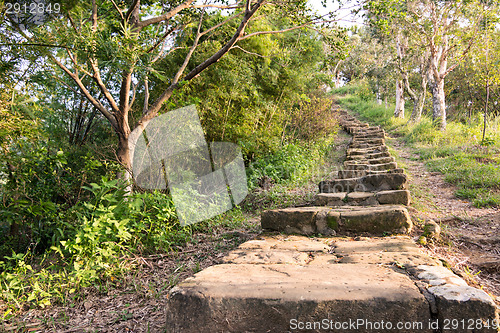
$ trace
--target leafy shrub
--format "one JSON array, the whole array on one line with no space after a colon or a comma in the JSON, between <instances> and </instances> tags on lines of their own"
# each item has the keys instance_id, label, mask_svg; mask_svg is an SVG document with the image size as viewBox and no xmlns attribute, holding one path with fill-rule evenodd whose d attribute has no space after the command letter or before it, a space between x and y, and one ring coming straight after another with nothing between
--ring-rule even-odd
<instances>
[{"instance_id":1,"label":"leafy shrub","mask_svg":"<svg viewBox=\"0 0 500 333\"><path fill-rule=\"evenodd\" d=\"M276 184L295 183L293 184L303 183L321 171L321 164L333 144L334 134L314 143L291 143L284 146L281 150L258 159L250 164L247 169L247 173L249 188L253 189L259 186L259 180L265 177L272 179L272 182Z\"/></svg>"},{"instance_id":2,"label":"leafy shrub","mask_svg":"<svg viewBox=\"0 0 500 333\"><path fill-rule=\"evenodd\" d=\"M80 202L59 218L57 226L59 231L58 240L40 257L35 257L33 251L5 255L0 264L0 297L19 308L24 304L35 306L48 306L54 301L63 301L83 287L98 283L104 279L114 279L132 267L132 263L123 262L123 258L129 257L133 253L146 253L156 251L169 251L173 245L185 243L191 236L191 229L179 226L173 202L169 196L159 192L139 193L127 196L125 190L125 184L118 180L108 180L104 178L98 183L92 183L87 189L90 193L88 202Z\"/></svg>"},{"instance_id":3,"label":"leafy shrub","mask_svg":"<svg viewBox=\"0 0 500 333\"><path fill-rule=\"evenodd\" d=\"M331 99L312 96L300 102L288 128L288 133L290 138L308 141L314 140L336 132L337 127L337 123L331 110L332 104Z\"/></svg>"},{"instance_id":4,"label":"leafy shrub","mask_svg":"<svg viewBox=\"0 0 500 333\"><path fill-rule=\"evenodd\" d=\"M59 241L61 225L68 222L64 222L63 214L80 200L89 196L81 189L82 185L97 179L103 174L113 173L116 168L115 164L99 161L88 154L79 156L59 150L51 151L37 143L20 142L7 158L10 168L5 172L7 176L1 192L2 200L0 204L0 227L8 232L0 234L0 241L5 245L0 247L0 261L3 254L11 254L11 249L17 252L25 252L29 246L38 253L42 253L45 249Z\"/></svg>"}]
</instances>

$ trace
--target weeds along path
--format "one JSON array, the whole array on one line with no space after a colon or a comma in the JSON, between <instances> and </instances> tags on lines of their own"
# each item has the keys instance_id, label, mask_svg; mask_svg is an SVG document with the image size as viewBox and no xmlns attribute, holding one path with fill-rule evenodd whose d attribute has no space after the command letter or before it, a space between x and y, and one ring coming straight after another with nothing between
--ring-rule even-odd
<instances>
[{"instance_id":1,"label":"weeds along path","mask_svg":"<svg viewBox=\"0 0 500 333\"><path fill-rule=\"evenodd\" d=\"M496 295L496 301L500 306L500 252L500 210L496 208L476 208L471 201L458 198L454 195L458 187L445 181L444 175L438 172L430 172L415 151L410 147L406 146L401 139L393 137L386 141L393 150L399 165L403 167L409 178L410 189L413 196L413 202L410 211L416 225L420 225L429 220L433 220L441 224L443 238L441 242L427 244L427 248L431 255L442 258L447 261L458 274L467 279L471 283L484 286L491 293Z\"/></svg>"}]
</instances>

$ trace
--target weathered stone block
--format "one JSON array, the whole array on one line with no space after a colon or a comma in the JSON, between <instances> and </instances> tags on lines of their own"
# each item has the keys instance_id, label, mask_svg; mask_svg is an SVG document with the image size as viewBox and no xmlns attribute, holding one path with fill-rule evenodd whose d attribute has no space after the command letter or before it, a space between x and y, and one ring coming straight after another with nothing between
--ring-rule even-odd
<instances>
[{"instance_id":1,"label":"weathered stone block","mask_svg":"<svg viewBox=\"0 0 500 333\"><path fill-rule=\"evenodd\" d=\"M340 322L355 321L360 318L372 322L386 321L391 323L418 321L427 323L430 318L427 302L412 281L405 275L377 265L346 264L328 265L284 265L274 264L268 265L224 264L210 267L189 278L172 289L168 297L167 310L166 331L174 333L253 332L284 332L293 330L293 322L319 322L325 319ZM356 332L374 332L368 327L358 326ZM398 332L415 332L411 330L402 330Z\"/></svg>"},{"instance_id":2,"label":"weathered stone block","mask_svg":"<svg viewBox=\"0 0 500 333\"><path fill-rule=\"evenodd\" d=\"M357 178L340 179L328 181L323 181L319 183L319 192L322 193L349 192L369 192L393 190L400 190L405 189L407 178L405 174L399 173L381 173L379 174L372 174Z\"/></svg>"},{"instance_id":3,"label":"weathered stone block","mask_svg":"<svg viewBox=\"0 0 500 333\"><path fill-rule=\"evenodd\" d=\"M409 233L412 228L412 224L411 219L407 211L404 207L396 206L379 206L384 208L370 207L363 210L356 210L341 212L341 219L339 229L344 231L357 232L365 232L373 234L383 234L387 232L396 233Z\"/></svg>"},{"instance_id":4,"label":"weathered stone block","mask_svg":"<svg viewBox=\"0 0 500 333\"><path fill-rule=\"evenodd\" d=\"M376 193L375 196L377 200L380 204L392 204L409 206L410 202L410 192L407 190L390 190L388 191L381 191Z\"/></svg>"},{"instance_id":5,"label":"weathered stone block","mask_svg":"<svg viewBox=\"0 0 500 333\"><path fill-rule=\"evenodd\" d=\"M406 208L399 206L386 205L386 206L365 207L359 206L343 206L338 208L316 207L292 208L279 209L266 211L261 214L261 224L263 229L295 234L309 235L316 234L329 235L339 232L364 232L376 235L382 235L386 233L407 233L411 231L412 223Z\"/></svg>"}]
</instances>

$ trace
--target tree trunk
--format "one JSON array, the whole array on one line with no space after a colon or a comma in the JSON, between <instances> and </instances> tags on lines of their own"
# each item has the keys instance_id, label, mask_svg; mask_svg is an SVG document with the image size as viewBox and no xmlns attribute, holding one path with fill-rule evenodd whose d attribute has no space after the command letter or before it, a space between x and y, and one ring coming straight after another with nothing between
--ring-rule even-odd
<instances>
[{"instance_id":1,"label":"tree trunk","mask_svg":"<svg viewBox=\"0 0 500 333\"><path fill-rule=\"evenodd\" d=\"M411 121L415 123L416 123L420 122L424 105L425 101L425 98L426 90L425 90L421 92L420 93L416 102L414 102L414 106L413 111L411 117Z\"/></svg>"},{"instance_id":2,"label":"tree trunk","mask_svg":"<svg viewBox=\"0 0 500 333\"><path fill-rule=\"evenodd\" d=\"M394 113L394 117L400 118L404 118L404 89L402 80L398 80L396 83L396 105Z\"/></svg>"},{"instance_id":3,"label":"tree trunk","mask_svg":"<svg viewBox=\"0 0 500 333\"><path fill-rule=\"evenodd\" d=\"M433 112L433 118L434 122L438 123L441 130L445 130L447 125L446 120L445 92L444 91L444 79L439 79L432 82L431 87L432 85Z\"/></svg>"},{"instance_id":4,"label":"tree trunk","mask_svg":"<svg viewBox=\"0 0 500 333\"><path fill-rule=\"evenodd\" d=\"M132 156L129 147L129 136L122 133L118 133L118 148L116 152L119 163L121 164L124 170L119 176L123 180L127 182L131 181L132 171Z\"/></svg>"},{"instance_id":5,"label":"tree trunk","mask_svg":"<svg viewBox=\"0 0 500 333\"><path fill-rule=\"evenodd\" d=\"M489 83L487 79L486 84L486 98L484 110L484 118L482 140L483 144L484 143L486 131L487 123L488 110L489 96L490 94Z\"/></svg>"}]
</instances>

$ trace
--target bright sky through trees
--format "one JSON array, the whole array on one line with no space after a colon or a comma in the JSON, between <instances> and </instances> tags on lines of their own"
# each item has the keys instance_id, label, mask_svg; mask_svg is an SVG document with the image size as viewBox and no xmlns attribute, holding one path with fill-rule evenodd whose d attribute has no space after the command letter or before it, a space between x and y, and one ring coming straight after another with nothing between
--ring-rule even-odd
<instances>
[{"instance_id":1,"label":"bright sky through trees","mask_svg":"<svg viewBox=\"0 0 500 333\"><path fill-rule=\"evenodd\" d=\"M338 2L334 2L333 0L326 0L326 7L322 6L321 0L309 0L308 2L312 9L316 10L320 14L324 15L330 12L337 12L339 20L338 24L343 27L351 27L357 25L362 25L363 21L361 15L359 14L355 16L350 12L356 8L356 4L351 1L346 1L341 7Z\"/></svg>"}]
</instances>

